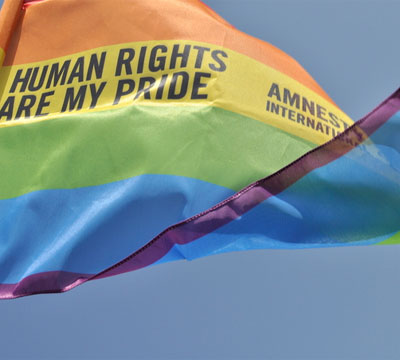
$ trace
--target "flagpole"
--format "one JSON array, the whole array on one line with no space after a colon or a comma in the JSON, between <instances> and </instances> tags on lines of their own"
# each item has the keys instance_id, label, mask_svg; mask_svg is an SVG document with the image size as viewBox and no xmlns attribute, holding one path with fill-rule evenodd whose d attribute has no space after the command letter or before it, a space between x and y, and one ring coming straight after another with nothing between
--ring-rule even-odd
<instances>
[{"instance_id":1,"label":"flagpole","mask_svg":"<svg viewBox=\"0 0 400 360\"><path fill-rule=\"evenodd\" d=\"M24 0L4 0L4 2L0 12L0 67L2 66L10 39L13 31L19 19L19 17L22 13L22 9Z\"/></svg>"}]
</instances>

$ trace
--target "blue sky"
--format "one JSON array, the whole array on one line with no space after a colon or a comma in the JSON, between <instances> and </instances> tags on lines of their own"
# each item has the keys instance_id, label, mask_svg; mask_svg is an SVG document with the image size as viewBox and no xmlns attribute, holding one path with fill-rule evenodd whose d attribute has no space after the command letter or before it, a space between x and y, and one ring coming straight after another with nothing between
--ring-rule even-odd
<instances>
[{"instance_id":1,"label":"blue sky","mask_svg":"<svg viewBox=\"0 0 400 360\"><path fill-rule=\"evenodd\" d=\"M0 302L0 358L58 359L270 359L400 359L400 321L399 302L400 246L310 250L255 251L222 255L189 262L178 262L150 268L108 279L92 282L62 295L47 295ZM205 2L239 29L276 45L296 58L322 86L339 106L355 120L367 113L400 86L400 49L397 36L400 2L387 0L334 0L206 0Z\"/></svg>"}]
</instances>

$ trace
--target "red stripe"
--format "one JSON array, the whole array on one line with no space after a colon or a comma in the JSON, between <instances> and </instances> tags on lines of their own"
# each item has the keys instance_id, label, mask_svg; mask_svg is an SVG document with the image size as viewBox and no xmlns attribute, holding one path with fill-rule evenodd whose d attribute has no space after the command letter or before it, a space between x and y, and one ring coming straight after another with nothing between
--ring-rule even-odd
<instances>
[{"instance_id":1,"label":"red stripe","mask_svg":"<svg viewBox=\"0 0 400 360\"><path fill-rule=\"evenodd\" d=\"M24 9L25 9L32 5L34 5L34 4L46 1L47 0L24 0L23 10Z\"/></svg>"}]
</instances>

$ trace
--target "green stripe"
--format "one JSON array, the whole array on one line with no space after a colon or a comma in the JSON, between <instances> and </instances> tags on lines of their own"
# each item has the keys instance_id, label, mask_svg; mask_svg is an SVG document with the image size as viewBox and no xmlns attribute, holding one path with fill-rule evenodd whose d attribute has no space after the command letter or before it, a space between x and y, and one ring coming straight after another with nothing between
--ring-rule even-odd
<instances>
[{"instance_id":1,"label":"green stripe","mask_svg":"<svg viewBox=\"0 0 400 360\"><path fill-rule=\"evenodd\" d=\"M388 239L377 244L378 245L387 245L400 244L400 231L393 236Z\"/></svg>"},{"instance_id":2,"label":"green stripe","mask_svg":"<svg viewBox=\"0 0 400 360\"><path fill-rule=\"evenodd\" d=\"M165 106L135 106L101 112L67 116L61 118L18 126L0 128L0 199L10 198L39 189L72 188L103 184L143 174L171 174L192 177L237 190L281 168L315 146L311 143L255 120L219 108L202 106Z\"/></svg>"}]
</instances>

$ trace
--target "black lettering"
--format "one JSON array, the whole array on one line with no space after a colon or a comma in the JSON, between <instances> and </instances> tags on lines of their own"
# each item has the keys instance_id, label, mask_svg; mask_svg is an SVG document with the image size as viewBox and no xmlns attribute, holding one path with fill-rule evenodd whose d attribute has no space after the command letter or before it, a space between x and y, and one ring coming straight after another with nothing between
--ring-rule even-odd
<instances>
[{"instance_id":1,"label":"black lettering","mask_svg":"<svg viewBox=\"0 0 400 360\"><path fill-rule=\"evenodd\" d=\"M118 82L118 85L115 98L113 104L114 105L115 105L119 104L121 97L129 94L133 92L135 87L135 83L134 80L128 79L123 79Z\"/></svg>"},{"instance_id":2,"label":"black lettering","mask_svg":"<svg viewBox=\"0 0 400 360\"><path fill-rule=\"evenodd\" d=\"M314 129L323 133L324 132L322 124L321 124L318 120L316 128Z\"/></svg>"},{"instance_id":3,"label":"black lettering","mask_svg":"<svg viewBox=\"0 0 400 360\"><path fill-rule=\"evenodd\" d=\"M135 50L131 48L125 48L120 50L118 57L117 65L116 69L115 76L120 76L122 72L122 68L125 67L125 74L130 75L132 74L132 70L131 63L133 60L135 56Z\"/></svg>"},{"instance_id":4,"label":"black lettering","mask_svg":"<svg viewBox=\"0 0 400 360\"><path fill-rule=\"evenodd\" d=\"M183 98L186 94L188 88L189 76L187 72L177 72L173 74L168 94L168 99L179 99ZM180 88L177 93L178 81L179 79L183 79L181 81Z\"/></svg>"},{"instance_id":5,"label":"black lettering","mask_svg":"<svg viewBox=\"0 0 400 360\"><path fill-rule=\"evenodd\" d=\"M37 110L35 114L35 117L38 117L47 115L50 113L43 113L43 108L49 106L50 104L50 102L45 100L47 100L47 97L52 96L54 95L55 91L51 91L42 94L39 101Z\"/></svg>"},{"instance_id":6,"label":"black lettering","mask_svg":"<svg viewBox=\"0 0 400 360\"><path fill-rule=\"evenodd\" d=\"M221 50L213 50L211 54L212 58L216 61L219 66L217 66L214 64L210 63L209 66L211 70L219 72L224 72L226 69L227 68L225 62L219 57L221 56L225 58L229 58L228 57L227 53Z\"/></svg>"},{"instance_id":7,"label":"black lettering","mask_svg":"<svg viewBox=\"0 0 400 360\"><path fill-rule=\"evenodd\" d=\"M271 86L271 87L267 96L272 98L274 95L278 101L281 101L281 97L279 87L279 85L275 83L274 82Z\"/></svg>"},{"instance_id":8,"label":"black lettering","mask_svg":"<svg viewBox=\"0 0 400 360\"><path fill-rule=\"evenodd\" d=\"M176 67L176 63L178 58L181 58L181 63L179 67L182 68L186 67L188 62L189 55L191 46L189 45L185 45L184 48L183 52L179 52L179 49L180 45L176 43L173 47L170 64L170 69L175 69Z\"/></svg>"},{"instance_id":9,"label":"black lettering","mask_svg":"<svg viewBox=\"0 0 400 360\"><path fill-rule=\"evenodd\" d=\"M302 123L300 124L305 125L304 123L305 117L305 116L299 113L297 113L297 123Z\"/></svg>"},{"instance_id":10,"label":"black lettering","mask_svg":"<svg viewBox=\"0 0 400 360\"><path fill-rule=\"evenodd\" d=\"M89 81L92 79L93 70L95 72L97 80L102 78L106 56L106 52L105 51L101 53L101 57L99 61L97 54L92 54L90 59L86 80Z\"/></svg>"},{"instance_id":11,"label":"black lettering","mask_svg":"<svg viewBox=\"0 0 400 360\"><path fill-rule=\"evenodd\" d=\"M296 112L293 110L289 110L288 112L288 116L289 120L294 121L295 121L295 116Z\"/></svg>"},{"instance_id":12,"label":"black lettering","mask_svg":"<svg viewBox=\"0 0 400 360\"><path fill-rule=\"evenodd\" d=\"M13 120L12 119L14 108L15 100L15 96L9 96L4 103L0 110L0 118L1 120L5 116L7 121Z\"/></svg>"},{"instance_id":13,"label":"black lettering","mask_svg":"<svg viewBox=\"0 0 400 360\"><path fill-rule=\"evenodd\" d=\"M207 99L209 95L205 94L199 94L199 89L207 87L207 83L203 83L201 82L202 78L211 78L211 74L209 73L200 72L196 72L194 78L194 80L192 92L191 99Z\"/></svg>"},{"instance_id":14,"label":"black lettering","mask_svg":"<svg viewBox=\"0 0 400 360\"><path fill-rule=\"evenodd\" d=\"M36 101L36 96L32 95L23 95L16 114L16 119L17 119L21 118L23 113L25 114L23 118L29 118L31 115L31 110L34 105Z\"/></svg>"},{"instance_id":15,"label":"black lettering","mask_svg":"<svg viewBox=\"0 0 400 360\"><path fill-rule=\"evenodd\" d=\"M206 47L198 46L193 46L193 49L197 50L197 54L196 58L195 67L196 68L198 69L202 67L203 60L204 56L204 54L206 51L210 51L211 49Z\"/></svg>"},{"instance_id":16,"label":"black lettering","mask_svg":"<svg viewBox=\"0 0 400 360\"><path fill-rule=\"evenodd\" d=\"M279 105L275 104L276 103L271 102L271 111L269 111L278 115L280 114L279 109L280 108Z\"/></svg>"},{"instance_id":17,"label":"black lettering","mask_svg":"<svg viewBox=\"0 0 400 360\"><path fill-rule=\"evenodd\" d=\"M92 101L91 99L90 109L92 109L96 107L98 100L106 85L106 82L102 82L99 86L98 90L97 88L96 90L96 84L90 84L90 89L91 95Z\"/></svg>"},{"instance_id":18,"label":"black lettering","mask_svg":"<svg viewBox=\"0 0 400 360\"><path fill-rule=\"evenodd\" d=\"M343 120L340 118L339 119L342 123L345 130L349 127L347 123Z\"/></svg>"},{"instance_id":19,"label":"black lettering","mask_svg":"<svg viewBox=\"0 0 400 360\"><path fill-rule=\"evenodd\" d=\"M77 59L75 64L72 70L69 78L67 84L71 84L77 77L79 83L84 81L84 57L82 56Z\"/></svg>"},{"instance_id":20,"label":"black lettering","mask_svg":"<svg viewBox=\"0 0 400 360\"><path fill-rule=\"evenodd\" d=\"M292 96L290 90L284 88L283 101L284 103L289 104L292 106L295 106L298 110L300 107L300 95L296 93L295 92Z\"/></svg>"},{"instance_id":21,"label":"black lettering","mask_svg":"<svg viewBox=\"0 0 400 360\"><path fill-rule=\"evenodd\" d=\"M137 73L139 74L143 73L144 64L147 48L147 46L143 46L140 51L139 60L137 69Z\"/></svg>"},{"instance_id":22,"label":"black lettering","mask_svg":"<svg viewBox=\"0 0 400 360\"><path fill-rule=\"evenodd\" d=\"M24 92L26 89L28 85L32 71L32 68L28 68L24 77L23 75L22 77L23 69L19 69L16 74L14 78L13 83L10 90L10 93L14 93L16 90L18 83L22 83L21 84L20 92Z\"/></svg>"},{"instance_id":23,"label":"black lettering","mask_svg":"<svg viewBox=\"0 0 400 360\"><path fill-rule=\"evenodd\" d=\"M33 72L28 87L29 91L33 92L39 90L43 86L45 78L47 74L48 69L48 65L47 65L43 67L39 81L37 85L35 85L35 82L40 68L39 67L35 67L33 70Z\"/></svg>"},{"instance_id":24,"label":"black lettering","mask_svg":"<svg viewBox=\"0 0 400 360\"><path fill-rule=\"evenodd\" d=\"M149 70L153 72L159 71L163 71L165 68L166 60L166 56L163 56L157 55L157 52L166 53L167 51L167 47L163 45L158 45L154 47L153 48L150 55L149 66Z\"/></svg>"},{"instance_id":25,"label":"black lettering","mask_svg":"<svg viewBox=\"0 0 400 360\"><path fill-rule=\"evenodd\" d=\"M87 87L87 85L81 85L75 97L75 91L73 87L67 88L65 97L61 112L65 112L68 107L68 111L78 110L82 109L85 98Z\"/></svg>"},{"instance_id":26,"label":"black lettering","mask_svg":"<svg viewBox=\"0 0 400 360\"><path fill-rule=\"evenodd\" d=\"M59 63L52 64L51 69L50 67L49 77L47 82L46 89L50 88L52 85L52 87L56 87L61 78L60 86L64 85L71 61L72 60L66 60L63 64L60 70L59 67Z\"/></svg>"},{"instance_id":27,"label":"black lettering","mask_svg":"<svg viewBox=\"0 0 400 360\"><path fill-rule=\"evenodd\" d=\"M154 86L155 80L155 78L151 77L142 77L144 78L140 78L139 87L138 86L138 91L135 97L135 100L139 98L142 93L144 94L144 98L149 100L150 99L151 99L150 93L150 89ZM145 85L148 84L147 86Z\"/></svg>"},{"instance_id":28,"label":"black lettering","mask_svg":"<svg viewBox=\"0 0 400 360\"><path fill-rule=\"evenodd\" d=\"M329 115L329 122L333 125L338 128L340 128L340 125L337 120L338 120L336 116L335 114L334 116L334 114L330 112L328 115Z\"/></svg>"},{"instance_id":29,"label":"black lettering","mask_svg":"<svg viewBox=\"0 0 400 360\"><path fill-rule=\"evenodd\" d=\"M168 75L164 74L166 75L162 75L162 77L158 86L156 95L156 99L158 100L162 99L163 94L166 82L167 82Z\"/></svg>"},{"instance_id":30,"label":"black lettering","mask_svg":"<svg viewBox=\"0 0 400 360\"><path fill-rule=\"evenodd\" d=\"M282 106L279 107L282 109L282 116L285 117L286 117L286 112L288 109L286 107Z\"/></svg>"},{"instance_id":31,"label":"black lettering","mask_svg":"<svg viewBox=\"0 0 400 360\"><path fill-rule=\"evenodd\" d=\"M326 114L326 109L320 105L318 103L317 106L317 117L322 120L326 122L328 122L328 120L324 117Z\"/></svg>"},{"instance_id":32,"label":"black lettering","mask_svg":"<svg viewBox=\"0 0 400 360\"><path fill-rule=\"evenodd\" d=\"M315 129L315 119L308 117L307 118L306 126L308 127L312 127L310 128Z\"/></svg>"},{"instance_id":33,"label":"black lettering","mask_svg":"<svg viewBox=\"0 0 400 360\"><path fill-rule=\"evenodd\" d=\"M306 112L308 111L311 115L315 116L315 103L312 101L309 102L307 99L308 98L303 97L302 100L302 109L305 113Z\"/></svg>"}]
</instances>

